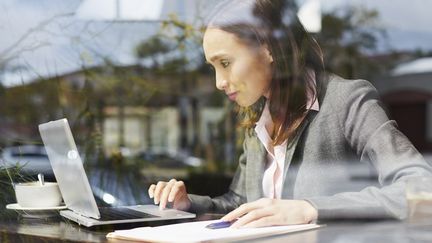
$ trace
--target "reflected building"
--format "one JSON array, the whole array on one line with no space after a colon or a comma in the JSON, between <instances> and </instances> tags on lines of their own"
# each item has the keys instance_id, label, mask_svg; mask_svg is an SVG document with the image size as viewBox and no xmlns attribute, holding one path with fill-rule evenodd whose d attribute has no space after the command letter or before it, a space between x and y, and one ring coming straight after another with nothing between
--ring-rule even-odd
<instances>
[{"instance_id":1,"label":"reflected building","mask_svg":"<svg viewBox=\"0 0 432 243\"><path fill-rule=\"evenodd\" d=\"M84 144L91 139L99 141L105 155L109 155L115 152L122 151L126 155L133 155L143 151L150 151L160 153L176 154L184 151L189 152L199 146L204 147L211 143L216 133L224 133L224 131L214 131L225 127L218 124L225 122L226 106L221 97L215 89L212 77L205 74L194 76L187 81L181 82L178 74L162 75L138 66L127 67L97 67L65 74L41 80L36 80L25 85L7 88L8 95L0 97L1 102L10 105L2 107L1 114L11 114L8 121L2 122L1 128L8 132L8 137L31 141L40 139L36 124L65 117L69 119L77 144ZM28 100L13 101L18 96L26 96ZM26 117L21 122L18 117ZM37 111L33 116L31 111ZM186 82L187 88L182 87ZM95 132L100 134L93 137ZM15 114L13 109L18 110ZM8 142L2 141L3 145Z\"/></svg>"},{"instance_id":2,"label":"reflected building","mask_svg":"<svg viewBox=\"0 0 432 243\"><path fill-rule=\"evenodd\" d=\"M432 58L422 58L405 63L398 66L392 71L390 75L378 79L374 84L378 90L388 110L389 116L397 122L399 128L411 141L418 150L424 154L432 153Z\"/></svg>"}]
</instances>

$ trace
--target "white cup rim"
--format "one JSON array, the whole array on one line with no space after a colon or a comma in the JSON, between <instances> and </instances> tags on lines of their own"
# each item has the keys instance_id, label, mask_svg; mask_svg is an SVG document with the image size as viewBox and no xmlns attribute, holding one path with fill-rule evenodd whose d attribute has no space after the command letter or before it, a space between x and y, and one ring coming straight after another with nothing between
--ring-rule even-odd
<instances>
[{"instance_id":1,"label":"white cup rim","mask_svg":"<svg viewBox=\"0 0 432 243\"><path fill-rule=\"evenodd\" d=\"M57 182L45 182L44 185L41 185L39 181L34 181L30 182L27 182L17 183L16 182L15 187L43 187L58 186Z\"/></svg>"}]
</instances>

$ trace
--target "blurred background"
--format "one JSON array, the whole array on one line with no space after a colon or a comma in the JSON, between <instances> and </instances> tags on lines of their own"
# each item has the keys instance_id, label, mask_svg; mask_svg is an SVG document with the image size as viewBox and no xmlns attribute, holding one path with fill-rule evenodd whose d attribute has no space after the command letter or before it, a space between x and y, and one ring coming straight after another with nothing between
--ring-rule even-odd
<instances>
[{"instance_id":1,"label":"blurred background","mask_svg":"<svg viewBox=\"0 0 432 243\"><path fill-rule=\"evenodd\" d=\"M0 160L1 205L15 201L11 184L24 180L32 180L37 173L44 173L48 180L55 180L37 128L38 124L66 117L69 121L95 195L101 205L115 205L148 203L147 188L151 183L172 178L184 180L190 193L220 195L226 191L236 167L242 144L243 131L237 127L236 107L215 87L214 74L205 64L201 43L203 19L218 0L1 0L0 5ZM396 120L400 128L427 159L432 149L432 25L432 2L428 0L350 0L297 0L296 4L299 17L305 27L320 43L324 52L327 70L346 78L368 79L376 86L391 118ZM367 164L354 164L351 171L352 183L349 189L358 188L376 181L376 174Z\"/></svg>"}]
</instances>

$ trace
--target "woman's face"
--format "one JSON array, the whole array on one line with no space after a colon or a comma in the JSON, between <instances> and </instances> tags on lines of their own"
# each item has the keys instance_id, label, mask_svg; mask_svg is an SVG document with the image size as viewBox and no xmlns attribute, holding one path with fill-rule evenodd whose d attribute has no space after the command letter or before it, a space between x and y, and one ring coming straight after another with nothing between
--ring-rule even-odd
<instances>
[{"instance_id":1,"label":"woman's face","mask_svg":"<svg viewBox=\"0 0 432 243\"><path fill-rule=\"evenodd\" d=\"M203 43L204 54L207 62L214 67L216 75L216 87L226 93L229 99L235 101L239 106L246 107L252 105L262 96L269 97L269 89L272 76L272 71L271 64L273 61L272 57L267 48L264 46L257 47L249 45L242 41L233 34L216 28L208 28L204 34Z\"/></svg>"}]
</instances>

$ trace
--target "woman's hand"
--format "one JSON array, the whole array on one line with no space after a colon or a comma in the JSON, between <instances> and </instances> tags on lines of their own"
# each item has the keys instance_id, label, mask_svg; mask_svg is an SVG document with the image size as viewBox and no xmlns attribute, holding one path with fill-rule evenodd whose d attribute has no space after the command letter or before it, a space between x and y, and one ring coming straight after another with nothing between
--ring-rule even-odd
<instances>
[{"instance_id":1,"label":"woman's hand","mask_svg":"<svg viewBox=\"0 0 432 243\"><path fill-rule=\"evenodd\" d=\"M240 227L259 227L280 225L301 224L305 224L317 219L317 211L309 202L302 200L283 200L263 198L253 202L244 204L243 204L238 208L225 215L221 220L226 221L230 221L238 219L231 227L237 228Z\"/></svg>"},{"instance_id":2,"label":"woman's hand","mask_svg":"<svg viewBox=\"0 0 432 243\"><path fill-rule=\"evenodd\" d=\"M186 187L183 181L177 181L176 179L172 179L168 182L160 181L155 185L155 184L150 185L148 192L150 198L154 198L154 203L159 205L160 209L164 209L168 202L173 203L173 208L181 210L187 210L190 208L191 202L187 194Z\"/></svg>"}]
</instances>

